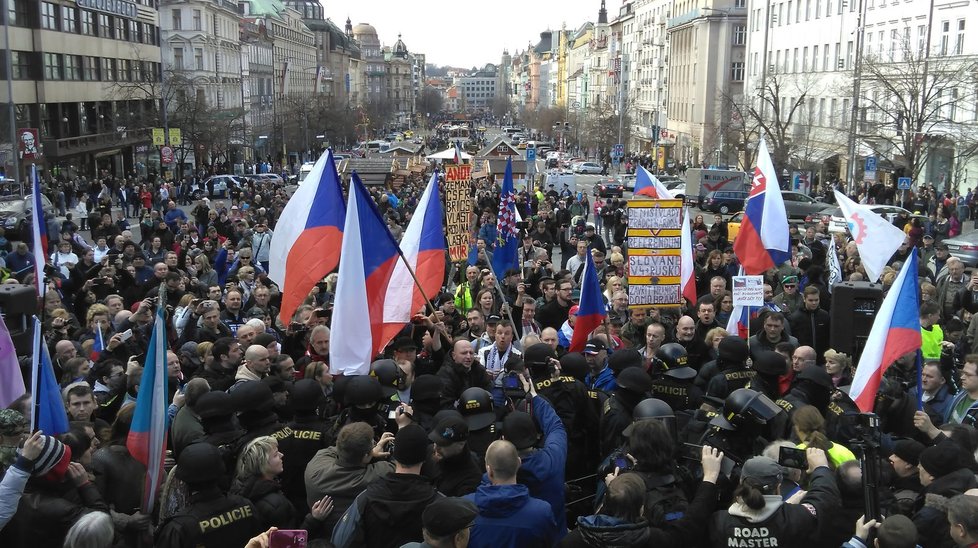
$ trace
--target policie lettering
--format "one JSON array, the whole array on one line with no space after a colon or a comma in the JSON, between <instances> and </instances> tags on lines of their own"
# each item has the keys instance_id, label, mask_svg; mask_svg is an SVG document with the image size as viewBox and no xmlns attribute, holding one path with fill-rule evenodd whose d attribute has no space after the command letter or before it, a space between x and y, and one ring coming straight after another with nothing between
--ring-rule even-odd
<instances>
[{"instance_id":1,"label":"policie lettering","mask_svg":"<svg viewBox=\"0 0 978 548\"><path fill-rule=\"evenodd\" d=\"M231 524L235 522L252 516L252 506L242 506L213 517L202 520L198 523L201 533L220 528Z\"/></svg>"}]
</instances>

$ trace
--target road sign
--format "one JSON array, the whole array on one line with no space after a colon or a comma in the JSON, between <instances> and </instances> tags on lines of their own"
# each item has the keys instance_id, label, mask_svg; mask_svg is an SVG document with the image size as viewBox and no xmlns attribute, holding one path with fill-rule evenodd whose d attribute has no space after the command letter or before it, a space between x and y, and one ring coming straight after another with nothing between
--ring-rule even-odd
<instances>
[{"instance_id":1,"label":"road sign","mask_svg":"<svg viewBox=\"0 0 978 548\"><path fill-rule=\"evenodd\" d=\"M620 158L624 156L624 146L622 143L618 143L613 146L612 157Z\"/></svg>"},{"instance_id":2,"label":"road sign","mask_svg":"<svg viewBox=\"0 0 978 548\"><path fill-rule=\"evenodd\" d=\"M178 146L182 144L182 132L180 128L169 128L169 135L170 145Z\"/></svg>"},{"instance_id":3,"label":"road sign","mask_svg":"<svg viewBox=\"0 0 978 548\"><path fill-rule=\"evenodd\" d=\"M164 146L160 149L161 163L164 164L168 164L173 163L174 157L173 148L169 146Z\"/></svg>"},{"instance_id":4,"label":"road sign","mask_svg":"<svg viewBox=\"0 0 978 548\"><path fill-rule=\"evenodd\" d=\"M899 190L908 190L912 188L912 178L908 177L899 177L897 181Z\"/></svg>"},{"instance_id":5,"label":"road sign","mask_svg":"<svg viewBox=\"0 0 978 548\"><path fill-rule=\"evenodd\" d=\"M877 178L877 161L876 157L870 156L865 158L864 177L864 182L876 182Z\"/></svg>"},{"instance_id":6,"label":"road sign","mask_svg":"<svg viewBox=\"0 0 978 548\"><path fill-rule=\"evenodd\" d=\"M527 147L526 152L526 160L529 161L535 161L536 159L536 152L537 152L535 148Z\"/></svg>"},{"instance_id":7,"label":"road sign","mask_svg":"<svg viewBox=\"0 0 978 548\"><path fill-rule=\"evenodd\" d=\"M870 156L865 158L865 171L877 171L877 161L876 157Z\"/></svg>"},{"instance_id":8,"label":"road sign","mask_svg":"<svg viewBox=\"0 0 978 548\"><path fill-rule=\"evenodd\" d=\"M576 101L575 100L572 104L572 109L575 110L579 110L581 106L580 102Z\"/></svg>"},{"instance_id":9,"label":"road sign","mask_svg":"<svg viewBox=\"0 0 978 548\"><path fill-rule=\"evenodd\" d=\"M163 146L165 143L165 132L164 128L152 128L152 140L154 146Z\"/></svg>"}]
</instances>

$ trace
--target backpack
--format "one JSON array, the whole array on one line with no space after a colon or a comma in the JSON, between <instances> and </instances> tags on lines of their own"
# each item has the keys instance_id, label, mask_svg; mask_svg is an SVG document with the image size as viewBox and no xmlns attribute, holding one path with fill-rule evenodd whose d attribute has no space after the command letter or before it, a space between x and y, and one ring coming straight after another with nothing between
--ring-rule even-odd
<instances>
[{"instance_id":1,"label":"backpack","mask_svg":"<svg viewBox=\"0 0 978 548\"><path fill-rule=\"evenodd\" d=\"M684 492L673 475L655 476L641 474L646 485L646 491L644 507L645 516L650 526L656 528L662 528L668 522L674 521L683 517L688 509L689 504Z\"/></svg>"}]
</instances>

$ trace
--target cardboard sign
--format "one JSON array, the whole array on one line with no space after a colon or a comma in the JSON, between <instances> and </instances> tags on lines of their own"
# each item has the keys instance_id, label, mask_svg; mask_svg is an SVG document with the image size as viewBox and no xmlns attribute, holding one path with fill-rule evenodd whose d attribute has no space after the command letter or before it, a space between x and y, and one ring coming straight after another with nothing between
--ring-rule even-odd
<instances>
[{"instance_id":1,"label":"cardboard sign","mask_svg":"<svg viewBox=\"0 0 978 548\"><path fill-rule=\"evenodd\" d=\"M679 306L682 302L680 283L680 255L682 200L670 200L632 199L628 205L627 253L629 306L635 308Z\"/></svg>"},{"instance_id":2,"label":"cardboard sign","mask_svg":"<svg viewBox=\"0 0 978 548\"><path fill-rule=\"evenodd\" d=\"M468 255L469 239L473 201L470 196L469 182L467 177L463 180L453 180L448 178L447 173L443 191L444 197L444 209L446 224L446 239L451 262L457 262L466 260Z\"/></svg>"},{"instance_id":3,"label":"cardboard sign","mask_svg":"<svg viewBox=\"0 0 978 548\"><path fill-rule=\"evenodd\" d=\"M734 306L752 306L759 307L764 305L764 281L763 276L733 276L732 281L733 289L732 293Z\"/></svg>"},{"instance_id":4,"label":"cardboard sign","mask_svg":"<svg viewBox=\"0 0 978 548\"><path fill-rule=\"evenodd\" d=\"M470 178L472 168L472 164L462 164L458 165L447 165L445 169L445 181L452 182L463 181L467 182Z\"/></svg>"}]
</instances>

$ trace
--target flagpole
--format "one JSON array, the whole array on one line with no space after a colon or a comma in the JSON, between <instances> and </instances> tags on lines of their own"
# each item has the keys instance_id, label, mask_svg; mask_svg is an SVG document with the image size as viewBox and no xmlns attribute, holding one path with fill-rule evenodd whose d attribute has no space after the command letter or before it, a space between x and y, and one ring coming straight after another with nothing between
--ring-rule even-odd
<instances>
[{"instance_id":1,"label":"flagpole","mask_svg":"<svg viewBox=\"0 0 978 548\"><path fill-rule=\"evenodd\" d=\"M500 309L501 310L502 304L507 304L505 295L502 291L500 284L500 280L493 267L492 261L488 261L488 267L493 276L495 280L495 287L497 292L501 298L501 302ZM506 314L508 321L515 327L512 316L511 311L511 307L507 307L508 310ZM473 303L473 307L474 309L477 303Z\"/></svg>"},{"instance_id":2,"label":"flagpole","mask_svg":"<svg viewBox=\"0 0 978 548\"><path fill-rule=\"evenodd\" d=\"M413 268L411 266L407 260L403 252L400 248L400 246L396 246L397 251L400 258L405 267L410 274L415 284L426 303L428 308L433 315L436 311L434 306L427 296L422 286L417 278Z\"/></svg>"}]
</instances>

